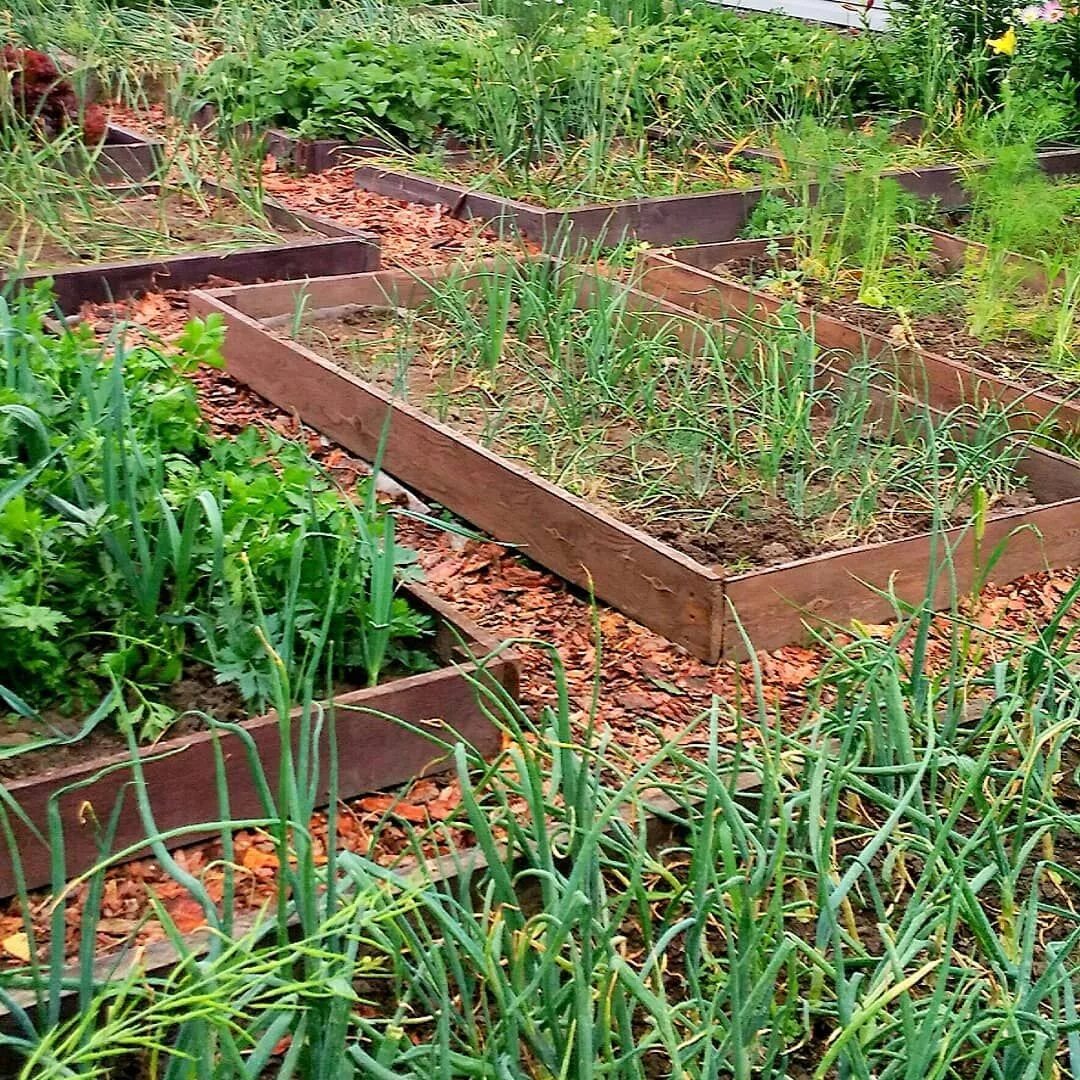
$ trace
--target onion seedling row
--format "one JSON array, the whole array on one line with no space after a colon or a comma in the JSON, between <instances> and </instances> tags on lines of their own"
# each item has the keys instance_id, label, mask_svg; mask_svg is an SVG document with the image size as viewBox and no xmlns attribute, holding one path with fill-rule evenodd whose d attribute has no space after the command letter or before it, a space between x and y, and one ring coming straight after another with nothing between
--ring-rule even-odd
<instances>
[{"instance_id":1,"label":"onion seedling row","mask_svg":"<svg viewBox=\"0 0 1080 1080\"><path fill-rule=\"evenodd\" d=\"M1042 432L1012 437L1006 409L962 409L940 415L897 394L895 383L863 363L822 353L794 318L779 326L706 322L602 275L584 273L550 260L526 258L407 274L395 272L195 294L196 310L221 314L227 328L224 351L231 374L358 452L371 454L373 435L387 425L386 470L501 539L521 544L525 553L705 656L719 656L733 603L748 626L775 645L799 638L803 617L844 620L871 612L882 599L854 580L872 566L871 579L885 584L893 572L920 592L934 554L928 531L953 528L952 542L970 543L993 518L991 547L1019 525L1042 522L1041 539L1017 537L1010 557L1036 566L1061 560L1070 549L1067 502L1079 495L1077 466L1035 446Z\"/></svg>"}]
</instances>

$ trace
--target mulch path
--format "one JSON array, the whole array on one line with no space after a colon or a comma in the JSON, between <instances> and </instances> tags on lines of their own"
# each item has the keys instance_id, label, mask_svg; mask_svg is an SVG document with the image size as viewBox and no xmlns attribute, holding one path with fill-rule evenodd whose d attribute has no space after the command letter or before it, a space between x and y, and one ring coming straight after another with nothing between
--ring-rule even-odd
<instances>
[{"instance_id":1,"label":"mulch path","mask_svg":"<svg viewBox=\"0 0 1080 1080\"><path fill-rule=\"evenodd\" d=\"M494 542L466 540L404 518L398 536L417 550L431 588L496 635L552 643L565 667L574 721L584 731L594 704L597 728L615 733L612 743L625 762L645 760L663 741L683 739L688 725L718 698L729 705L749 695L753 674L749 664L704 665L658 635L588 598ZM498 250L498 242L473 223L454 221L433 208L412 206L353 189L348 169L302 179L269 173L266 186L282 201L379 234L387 265L414 266ZM461 793L452 777L421 779L394 796L382 794L352 800L335 809L341 845L391 866L410 850L409 829L430 827L422 846L427 854L470 845L472 836L454 820ZM184 932L203 925L202 909L151 860L141 860L109 871L96 932L99 952L160 940L165 935L149 904L150 893L157 895ZM253 423L266 423L281 433L301 440L350 489L368 470L363 462L215 370L205 369L194 375L202 408L213 430L226 438ZM1059 572L987 589L972 615L977 624L1028 633L1043 623L1074 581L1075 573ZM792 646L757 657L767 696L779 714L797 720L825 660L825 650ZM185 294L167 291L124 304L86 307L82 317L103 334L120 319L131 319L166 342L180 332L186 318ZM240 879L238 908L256 910L274 897L278 866L270 837L246 830L235 837ZM550 657L538 644L521 644L522 702L532 716L556 699ZM219 840L189 846L175 856L189 871L201 875L212 897L221 898L223 885ZM17 965L24 957L23 914L12 901L0 908L0 964ZM81 885L65 897L66 954L77 949L88 889ZM42 957L48 952L48 918L54 902L45 892L34 895L29 911ZM941 659L946 654L950 620L939 619ZM312 823L317 844L326 836L326 816ZM734 741L735 726L728 720L724 738ZM742 737L753 738L752 724Z\"/></svg>"}]
</instances>

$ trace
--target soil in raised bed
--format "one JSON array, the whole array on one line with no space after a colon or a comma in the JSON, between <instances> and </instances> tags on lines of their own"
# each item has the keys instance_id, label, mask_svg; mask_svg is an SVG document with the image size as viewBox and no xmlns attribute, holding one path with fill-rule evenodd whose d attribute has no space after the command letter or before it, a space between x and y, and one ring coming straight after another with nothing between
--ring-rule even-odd
<instances>
[{"instance_id":1,"label":"soil in raised bed","mask_svg":"<svg viewBox=\"0 0 1080 1080\"><path fill-rule=\"evenodd\" d=\"M704 146L684 149L662 146L606 148L597 161L596 150L585 144L557 156L551 155L526 165L506 162L491 154L449 158L439 155L418 155L405 158L374 159L364 164L401 169L443 181L460 184L473 190L557 209L573 209L598 203L744 189L760 184L769 164Z\"/></svg>"},{"instance_id":2,"label":"soil in raised bed","mask_svg":"<svg viewBox=\"0 0 1080 1080\"><path fill-rule=\"evenodd\" d=\"M161 701L178 713L177 719L167 732L167 736L179 736L206 729L206 722L197 714L205 712L221 722L236 722L249 718L250 714L236 685L216 683L213 670L203 665L191 664L178 681L162 690ZM113 723L106 719L80 740L28 752L0 760L0 780L7 781L34 775L47 769L63 768L106 755L127 751L127 741ZM84 716L50 709L43 712L39 720L10 716L0 723L0 747L13 747L33 742L49 731L68 737L75 736L86 721Z\"/></svg>"},{"instance_id":3,"label":"soil in raised bed","mask_svg":"<svg viewBox=\"0 0 1080 1080\"><path fill-rule=\"evenodd\" d=\"M1015 381L1029 388L1067 398L1080 394L1080 358L1072 368L1052 366L1046 343L1021 326L1013 327L999 337L984 339L971 335L965 305L972 292L971 278L932 255L925 257L919 270L926 281L909 291L926 310L918 311L866 304L857 299L859 279L857 270L843 273L834 288L803 269L791 253L780 252L774 255L752 256L718 263L708 269L718 276L759 289L781 299L789 299L867 331L886 337L898 347L909 347L956 360L1005 380ZM1023 318L1024 292L1017 289L1017 322Z\"/></svg>"},{"instance_id":4,"label":"soil in raised bed","mask_svg":"<svg viewBox=\"0 0 1080 1080\"><path fill-rule=\"evenodd\" d=\"M0 212L0 265L35 270L72 265L224 249L280 243L312 237L307 230L274 225L233 200L206 195L200 199L185 191L110 196L102 192L83 204L59 199L51 204L56 220L27 219L10 211Z\"/></svg>"},{"instance_id":5,"label":"soil in raised bed","mask_svg":"<svg viewBox=\"0 0 1080 1080\"><path fill-rule=\"evenodd\" d=\"M672 385L661 379L653 417L646 421L615 404L591 410L578 431L559 432L558 410L568 402L551 400L551 389L559 381L543 342L530 340L513 359L482 370L456 345L454 328L425 309L407 313L385 308L360 307L320 318L315 312L299 330L299 339L325 357L422 409L456 430L511 458L700 562L730 570L775 565L863 542L880 542L919 534L933 527L933 505L917 503L882 480L881 512L862 530L836 524L857 492L839 489L834 503L828 498L836 477L818 476L810 478L807 503L820 495L831 509L814 517L796 518L781 489L741 489L723 457L709 464L706 473L692 476L686 458L681 459L657 435L657 426L679 415L679 404L671 401ZM1017 480L999 497L999 510L1034 505L1034 498ZM834 419L824 410L809 420L815 438L826 436ZM885 431L864 429L863 444L869 453L888 442ZM960 499L946 514L949 525L969 520L972 508ZM672 369L695 361L675 350L665 362ZM529 441L539 416L550 442ZM714 407L720 384L710 387L707 373L702 384Z\"/></svg>"}]
</instances>

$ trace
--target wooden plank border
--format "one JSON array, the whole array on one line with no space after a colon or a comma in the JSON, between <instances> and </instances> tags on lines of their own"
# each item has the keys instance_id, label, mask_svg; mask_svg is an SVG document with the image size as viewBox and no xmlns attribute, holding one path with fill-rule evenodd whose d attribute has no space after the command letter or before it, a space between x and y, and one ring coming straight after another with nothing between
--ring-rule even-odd
<instances>
[{"instance_id":1,"label":"wooden plank border","mask_svg":"<svg viewBox=\"0 0 1080 1080\"><path fill-rule=\"evenodd\" d=\"M498 649L498 642L425 587L409 583L401 592L436 621L435 650L444 667L335 697L339 757L339 791L347 798L446 768L445 755L432 741L385 718L390 715L442 739L466 741L484 756L498 752L502 737L478 699L475 680L489 680L516 697L519 667L515 655ZM64 830L67 877L83 872L97 863L96 821L106 821L116 805L123 805L113 849L118 851L144 840L144 828L130 789L134 779L126 751L8 781L4 788L33 826L8 813L28 889L51 885L47 816L51 800L57 799ZM144 775L156 822L161 832L194 827L211 817L217 804L213 731L204 731L166 739L142 751ZM232 733L219 733L233 815L238 818L262 816L263 810L242 741ZM281 753L281 724L273 714L243 722L273 785ZM4 844L5 858L0 859L0 897L16 891L10 848ZM191 832L166 843L175 848L195 841L206 833Z\"/></svg>"},{"instance_id":2,"label":"wooden plank border","mask_svg":"<svg viewBox=\"0 0 1080 1080\"><path fill-rule=\"evenodd\" d=\"M444 206L451 215L467 219L478 218L499 227L522 232L556 255L568 244L600 240L611 244L627 238L654 244L715 243L734 240L744 228L755 205L767 190L782 192L784 185L685 195L615 201L569 209L552 209L533 202L488 194L459 183L429 178L413 172L357 161L354 176L358 188L405 201ZM944 206L961 206L970 201L964 181L969 174L988 167L983 161L964 165L892 170L883 173L920 198L937 200ZM1080 172L1080 148L1044 150L1038 154L1038 163L1049 175ZM745 157L768 158L770 152L747 149L739 152ZM816 198L817 186L812 184L811 197Z\"/></svg>"},{"instance_id":3,"label":"wooden plank border","mask_svg":"<svg viewBox=\"0 0 1080 1080\"><path fill-rule=\"evenodd\" d=\"M419 305L448 266L415 273L396 271L322 279L305 286L288 283L191 294L192 311L220 313L227 326L224 354L229 374L362 457L373 458L389 416L389 431L382 455L386 471L500 540L519 546L527 556L710 662L744 653L741 638L730 618L733 604L757 648L772 648L801 639L805 621L843 621L852 615L874 623L888 618L892 607L876 590L888 589L895 573L904 573L907 596L927 581L936 544L929 534L883 544L847 549L743 574L727 575L722 567L706 566L599 509L330 362L304 346L276 337L262 321L289 316L303 296L309 312L355 304ZM1037 527L1007 566L1018 573L1080 562L1080 465L1042 450L1028 449L1021 465L1041 506L995 516L991 536L1023 527ZM627 287L630 305L660 322L679 324L690 349L699 322L692 312ZM961 590L969 587L979 572L962 528L945 534L956 550L954 577ZM582 295L597 285L596 278L579 270ZM499 261L486 259L472 266L477 276Z\"/></svg>"},{"instance_id":4,"label":"wooden plank border","mask_svg":"<svg viewBox=\"0 0 1080 1080\"><path fill-rule=\"evenodd\" d=\"M505 231L520 231L553 253L558 253L567 245L599 240L611 243L630 238L649 243L666 244L690 241L711 242L734 239L744 227L765 189L757 187L683 195L613 201L570 209L551 209L532 203L480 192L461 184L429 178L405 171L361 162L355 168L354 178L358 188L403 201L444 206L453 217L482 220Z\"/></svg>"},{"instance_id":5,"label":"wooden plank border","mask_svg":"<svg viewBox=\"0 0 1080 1080\"><path fill-rule=\"evenodd\" d=\"M925 200L936 200L943 208L960 208L970 204L970 194L966 185L967 177L984 171L992 166L992 160L980 159L957 164L913 167L900 167L883 170L880 175L882 179L892 179L911 194ZM1080 147L1053 144L1036 151L1036 164L1049 176L1080 173ZM781 153L771 148L747 146L741 150L742 156L753 156L779 164L786 160ZM840 180L849 173L859 171L859 166L842 165L832 171L832 180ZM791 162L804 175L814 175L815 167L813 162L799 160ZM921 117L910 117L900 123L911 131L922 130ZM812 198L816 198L817 184L811 184ZM863 114L861 119L873 119L872 114Z\"/></svg>"},{"instance_id":6,"label":"wooden plank border","mask_svg":"<svg viewBox=\"0 0 1080 1080\"><path fill-rule=\"evenodd\" d=\"M202 285L213 277L243 284L284 279L294 279L377 270L380 265L380 250L373 236L304 211L290 209L268 197L262 205L267 219L274 226L311 231L313 238L221 251L199 251L155 258L86 265L74 265L32 272L13 279L26 287L51 279L58 307L64 314L75 314L84 303L102 303L126 299L161 289L182 289ZM210 197L231 199L237 196L230 189L204 180L203 188ZM129 186L131 193L155 193L162 185L154 183ZM12 280L0 274L0 288Z\"/></svg>"},{"instance_id":7,"label":"wooden plank border","mask_svg":"<svg viewBox=\"0 0 1080 1080\"><path fill-rule=\"evenodd\" d=\"M97 183L139 182L153 179L161 172L165 158L163 141L109 122L103 143L98 147L88 146L83 150L64 151L60 159L62 168L72 173L81 173L88 159L92 164L92 175Z\"/></svg>"}]
</instances>

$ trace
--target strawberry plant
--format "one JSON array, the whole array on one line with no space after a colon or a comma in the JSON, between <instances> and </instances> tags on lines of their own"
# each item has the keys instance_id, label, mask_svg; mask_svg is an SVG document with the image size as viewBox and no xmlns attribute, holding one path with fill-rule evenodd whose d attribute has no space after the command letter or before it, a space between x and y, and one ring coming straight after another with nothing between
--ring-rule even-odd
<instances>
[{"instance_id":1,"label":"strawberry plant","mask_svg":"<svg viewBox=\"0 0 1080 1080\"><path fill-rule=\"evenodd\" d=\"M440 132L463 132L471 129L470 82L474 68L467 42L423 40L404 44L384 44L366 40L351 40L326 47L276 51L253 64L240 54L227 54L212 63L200 81L201 100L214 103L231 122L253 122L257 127L280 126L306 138L383 136L413 147L430 145Z\"/></svg>"}]
</instances>

